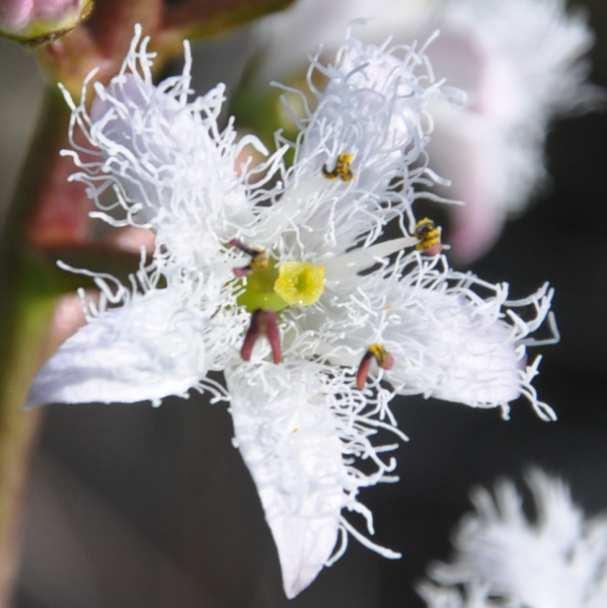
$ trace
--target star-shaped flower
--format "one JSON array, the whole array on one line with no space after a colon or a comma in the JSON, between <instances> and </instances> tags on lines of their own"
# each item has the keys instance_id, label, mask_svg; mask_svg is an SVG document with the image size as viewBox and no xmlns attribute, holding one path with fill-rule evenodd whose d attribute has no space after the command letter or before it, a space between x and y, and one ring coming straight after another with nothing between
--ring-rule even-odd
<instances>
[{"instance_id":1,"label":"star-shaped flower","mask_svg":"<svg viewBox=\"0 0 607 608\"><path fill-rule=\"evenodd\" d=\"M433 122L426 109L432 100L452 93L434 78L423 47L364 44L350 33L332 64L312 60L308 83L317 100L313 112L299 92L301 111L293 110L300 131L295 143L276 135L280 148L270 156L254 135L238 139L231 119L223 130L217 125L225 92L221 84L202 97L190 98L190 53L186 43L184 73L153 86L150 67L153 57L138 28L122 70L107 87L95 83L96 97L89 114L85 88L79 106L71 100L72 157L79 170L71 178L84 182L96 208L94 216L113 226L146 226L155 232L155 250L126 288L108 275L93 275L101 293L98 304L87 303L88 324L65 342L37 375L27 403L135 402L149 399L157 405L167 395L187 396L191 388L229 402L236 442L254 479L278 549L286 595L293 598L313 580L321 569L343 555L349 535L388 558L400 556L370 541L344 514L361 514L369 534L373 534L372 513L358 500L361 488L395 480L394 444L377 441L381 429L405 441L388 406L394 394L424 394L480 407L499 407L507 414L510 402L524 394L542 418L553 419L553 411L537 399L530 383L538 365L526 366L526 345L548 313L552 292L545 287L525 300L508 302L506 285L490 285L471 275L452 271L441 251L440 230L431 220L414 218L413 204L438 178L429 167L426 150ZM388 223L401 233L396 239L381 240ZM262 163L240 162L253 151L266 157ZM295 160L288 169L282 158L291 147ZM86 137L88 148L75 144L76 130ZM208 372L224 372L225 386L210 376ZM313 85L319 74L326 83L320 91ZM533 312L526 322L518 312Z\"/></svg>"}]
</instances>

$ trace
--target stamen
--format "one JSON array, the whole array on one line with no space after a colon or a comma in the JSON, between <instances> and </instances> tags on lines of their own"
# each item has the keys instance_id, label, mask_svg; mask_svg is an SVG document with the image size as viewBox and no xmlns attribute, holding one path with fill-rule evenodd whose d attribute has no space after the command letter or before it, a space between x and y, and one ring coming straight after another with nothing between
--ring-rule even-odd
<instances>
[{"instance_id":1,"label":"stamen","mask_svg":"<svg viewBox=\"0 0 607 608\"><path fill-rule=\"evenodd\" d=\"M251 262L245 266L232 268L235 276L241 278L246 276L251 272L263 268L267 268L269 263L269 257L267 253L264 249L258 249L247 246L238 239L233 239L229 241L228 246L235 248L250 256L251 256Z\"/></svg>"},{"instance_id":2,"label":"stamen","mask_svg":"<svg viewBox=\"0 0 607 608\"><path fill-rule=\"evenodd\" d=\"M429 255L439 255L442 249L441 236L441 227L436 225L432 219L424 218L417 222L415 230L415 235L419 240L416 246L417 251L422 251Z\"/></svg>"},{"instance_id":3,"label":"stamen","mask_svg":"<svg viewBox=\"0 0 607 608\"><path fill-rule=\"evenodd\" d=\"M265 335L270 345L272 353L272 359L275 364L280 363L282 358L280 336L277 317L275 312L259 309L252 313L250 324L243 342L240 353L241 357L244 361L250 361L253 349L259 337Z\"/></svg>"},{"instance_id":4,"label":"stamen","mask_svg":"<svg viewBox=\"0 0 607 608\"><path fill-rule=\"evenodd\" d=\"M228 242L228 247L231 247L243 252L252 257L258 254L261 250L247 246L243 242L238 239L234 238Z\"/></svg>"},{"instance_id":5,"label":"stamen","mask_svg":"<svg viewBox=\"0 0 607 608\"><path fill-rule=\"evenodd\" d=\"M386 370L390 370L394 365L394 358L392 354L386 350L384 346L378 343L372 343L368 348L362 358L357 371L356 378L356 386L358 390L363 390L366 381L368 376L371 362L374 358L380 368Z\"/></svg>"},{"instance_id":6,"label":"stamen","mask_svg":"<svg viewBox=\"0 0 607 608\"><path fill-rule=\"evenodd\" d=\"M354 157L354 155L350 153L342 153L338 155L334 170L329 170L326 164L322 167L323 175L329 179L334 179L338 178L345 182L351 181L354 176L351 167Z\"/></svg>"}]
</instances>

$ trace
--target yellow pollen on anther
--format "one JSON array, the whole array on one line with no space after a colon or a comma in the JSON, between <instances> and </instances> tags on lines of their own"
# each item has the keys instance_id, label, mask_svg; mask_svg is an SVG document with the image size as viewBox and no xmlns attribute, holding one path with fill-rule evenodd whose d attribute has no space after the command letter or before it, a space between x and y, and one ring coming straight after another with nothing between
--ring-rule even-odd
<instances>
[{"instance_id":1,"label":"yellow pollen on anther","mask_svg":"<svg viewBox=\"0 0 607 608\"><path fill-rule=\"evenodd\" d=\"M278 270L278 277L274 284L274 292L280 296L287 304L308 306L316 303L324 291L325 285L325 270L324 266L316 265L306 262L287 261L280 264Z\"/></svg>"},{"instance_id":2,"label":"yellow pollen on anther","mask_svg":"<svg viewBox=\"0 0 607 608\"><path fill-rule=\"evenodd\" d=\"M416 246L417 251L424 251L441 244L441 227L435 225L434 221L428 218L424 218L416 223L415 234L419 241Z\"/></svg>"},{"instance_id":3,"label":"yellow pollen on anther","mask_svg":"<svg viewBox=\"0 0 607 608\"><path fill-rule=\"evenodd\" d=\"M373 356L377 362L380 367L384 365L387 360L391 355L385 348L382 344L378 343L373 343L368 346L368 350Z\"/></svg>"},{"instance_id":4,"label":"yellow pollen on anther","mask_svg":"<svg viewBox=\"0 0 607 608\"><path fill-rule=\"evenodd\" d=\"M268 268L269 264L269 257L268 253L264 250L260 250L256 255L252 257L250 264L250 268L254 271L256 270Z\"/></svg>"},{"instance_id":5,"label":"yellow pollen on anther","mask_svg":"<svg viewBox=\"0 0 607 608\"><path fill-rule=\"evenodd\" d=\"M352 180L354 176L351 167L351 165L354 159L354 155L350 153L342 153L338 155L336 162L335 169L329 170L326 164L322 168L323 175L329 179L334 179L338 178L345 182Z\"/></svg>"}]
</instances>

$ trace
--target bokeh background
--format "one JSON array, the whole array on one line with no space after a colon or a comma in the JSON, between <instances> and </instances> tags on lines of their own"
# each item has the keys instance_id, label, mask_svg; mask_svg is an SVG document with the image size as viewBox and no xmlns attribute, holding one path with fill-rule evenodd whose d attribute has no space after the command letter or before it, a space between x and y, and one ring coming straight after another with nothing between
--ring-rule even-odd
<instances>
[{"instance_id":1,"label":"bokeh background","mask_svg":"<svg viewBox=\"0 0 607 608\"><path fill-rule=\"evenodd\" d=\"M515 296L526 294L548 279L557 290L555 306L563 342L546 350L537 387L542 397L558 411L559 421L549 425L538 420L524 401L514 405L511 422L503 422L496 411L482 412L439 401L408 398L393 406L400 425L413 439L400 450L400 484L368 489L364 500L376 514L376 540L404 552L402 561L388 562L352 542L345 558L323 572L311 588L289 603L283 596L276 553L252 482L231 440L231 421L223 406L210 406L200 399L168 400L161 406L52 406L47 409L38 449L34 453L26 500L24 553L14 601L18 608L207 606L211 607L422 606L413 589L432 560L449 556L449 533L469 506L467 494L473 484L492 484L500 475L521 479L529 465L538 465L569 480L575 497L588 513L607 512L607 410L605 405L607 345L606 159L607 113L598 112L554 123L548 142L548 164L552 179L525 216L510 223L496 247L472 268L490 281L510 280ZM0 210L6 210L33 130L42 92L42 78L31 56L19 46L0 39ZM218 80L235 83L250 52L251 37L245 28L197 47L195 88L201 89ZM593 82L607 86L607 7L604 0L575 2L586 7L597 39L593 54Z\"/></svg>"}]
</instances>

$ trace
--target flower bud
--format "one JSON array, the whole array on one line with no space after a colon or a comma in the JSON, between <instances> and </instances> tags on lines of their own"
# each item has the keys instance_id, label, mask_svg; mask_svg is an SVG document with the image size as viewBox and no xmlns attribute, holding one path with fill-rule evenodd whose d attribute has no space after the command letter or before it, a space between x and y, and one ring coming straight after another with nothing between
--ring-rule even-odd
<instances>
[{"instance_id":1,"label":"flower bud","mask_svg":"<svg viewBox=\"0 0 607 608\"><path fill-rule=\"evenodd\" d=\"M55 39L70 31L89 15L93 6L93 0L4 0L0 5L0 34L18 41L29 44L41 44Z\"/></svg>"}]
</instances>

